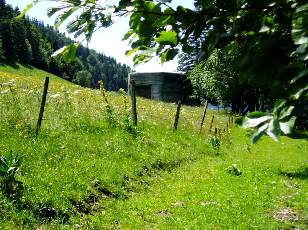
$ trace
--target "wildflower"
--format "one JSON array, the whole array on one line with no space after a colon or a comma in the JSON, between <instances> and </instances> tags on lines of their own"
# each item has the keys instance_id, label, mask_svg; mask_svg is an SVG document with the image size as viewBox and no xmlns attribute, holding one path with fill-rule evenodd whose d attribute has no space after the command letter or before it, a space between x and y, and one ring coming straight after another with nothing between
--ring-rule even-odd
<instances>
[{"instance_id":1,"label":"wildflower","mask_svg":"<svg viewBox=\"0 0 308 230\"><path fill-rule=\"evenodd\" d=\"M61 96L59 93L57 93L55 94L50 96L50 98L57 98Z\"/></svg>"},{"instance_id":2,"label":"wildflower","mask_svg":"<svg viewBox=\"0 0 308 230\"><path fill-rule=\"evenodd\" d=\"M10 90L2 90L4 91L0 91L0 94L5 94L10 92Z\"/></svg>"},{"instance_id":3,"label":"wildflower","mask_svg":"<svg viewBox=\"0 0 308 230\"><path fill-rule=\"evenodd\" d=\"M2 83L2 86L15 86L15 80L13 80L15 79L11 80L5 83Z\"/></svg>"},{"instance_id":4,"label":"wildflower","mask_svg":"<svg viewBox=\"0 0 308 230\"><path fill-rule=\"evenodd\" d=\"M78 89L79 90L74 91L73 94L78 94L82 91Z\"/></svg>"},{"instance_id":5,"label":"wildflower","mask_svg":"<svg viewBox=\"0 0 308 230\"><path fill-rule=\"evenodd\" d=\"M19 122L17 122L15 126L16 128L17 129L18 129L22 127L22 124Z\"/></svg>"}]
</instances>

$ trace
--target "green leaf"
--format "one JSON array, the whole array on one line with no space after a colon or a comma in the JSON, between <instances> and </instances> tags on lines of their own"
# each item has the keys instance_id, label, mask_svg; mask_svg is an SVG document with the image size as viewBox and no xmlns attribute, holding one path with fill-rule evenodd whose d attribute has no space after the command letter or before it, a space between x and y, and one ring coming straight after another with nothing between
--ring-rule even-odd
<instances>
[{"instance_id":1,"label":"green leaf","mask_svg":"<svg viewBox=\"0 0 308 230\"><path fill-rule=\"evenodd\" d=\"M69 2L73 4L75 6L81 5L82 1L81 3L81 0L69 0Z\"/></svg>"},{"instance_id":2,"label":"green leaf","mask_svg":"<svg viewBox=\"0 0 308 230\"><path fill-rule=\"evenodd\" d=\"M48 8L47 11L48 18L49 17L53 16L56 12L64 8L62 7L51 7L53 8Z\"/></svg>"},{"instance_id":3,"label":"green leaf","mask_svg":"<svg viewBox=\"0 0 308 230\"><path fill-rule=\"evenodd\" d=\"M63 47L52 54L52 57L57 56L61 54L64 60L64 61L69 63L75 60L76 56L76 53L78 46L79 48L80 42L72 44L71 44L67 46Z\"/></svg>"},{"instance_id":4,"label":"green leaf","mask_svg":"<svg viewBox=\"0 0 308 230\"><path fill-rule=\"evenodd\" d=\"M178 35L176 31L172 30L168 31L164 31L160 32L159 37L156 38L156 41L161 44L164 45L169 45L176 46L178 42Z\"/></svg>"},{"instance_id":5,"label":"green leaf","mask_svg":"<svg viewBox=\"0 0 308 230\"><path fill-rule=\"evenodd\" d=\"M292 79L290 83L292 84L299 80L308 75L308 69L305 69L303 70Z\"/></svg>"},{"instance_id":6,"label":"green leaf","mask_svg":"<svg viewBox=\"0 0 308 230\"><path fill-rule=\"evenodd\" d=\"M307 86L299 89L296 93L291 96L291 99L297 100L301 97L304 92L308 90L308 84Z\"/></svg>"},{"instance_id":7,"label":"green leaf","mask_svg":"<svg viewBox=\"0 0 308 230\"><path fill-rule=\"evenodd\" d=\"M290 106L286 107L282 108L282 109L280 113L279 119L282 120L290 116L292 113L295 107L296 106Z\"/></svg>"},{"instance_id":8,"label":"green leaf","mask_svg":"<svg viewBox=\"0 0 308 230\"><path fill-rule=\"evenodd\" d=\"M267 123L263 125L258 129L258 131L253 134L252 139L252 143L255 144L264 134L266 129L268 128L269 124Z\"/></svg>"},{"instance_id":9,"label":"green leaf","mask_svg":"<svg viewBox=\"0 0 308 230\"><path fill-rule=\"evenodd\" d=\"M293 17L292 32L292 37L294 41L294 43L298 45L307 44L308 42L307 20L308 14L308 4L303 4L296 7L295 13Z\"/></svg>"},{"instance_id":10,"label":"green leaf","mask_svg":"<svg viewBox=\"0 0 308 230\"><path fill-rule=\"evenodd\" d=\"M133 30L129 30L124 36L122 40L126 40L130 38L134 33L134 31Z\"/></svg>"},{"instance_id":11,"label":"green leaf","mask_svg":"<svg viewBox=\"0 0 308 230\"><path fill-rule=\"evenodd\" d=\"M127 7L132 5L132 1L130 0L120 0L117 8L120 9L125 9Z\"/></svg>"},{"instance_id":12,"label":"green leaf","mask_svg":"<svg viewBox=\"0 0 308 230\"><path fill-rule=\"evenodd\" d=\"M173 24L174 22L175 24L175 20L173 15L168 15L166 16L162 16L155 21L153 25L155 27L162 27Z\"/></svg>"},{"instance_id":13,"label":"green leaf","mask_svg":"<svg viewBox=\"0 0 308 230\"><path fill-rule=\"evenodd\" d=\"M165 52L162 53L161 58L161 63L163 63L167 61L173 60L176 55L178 54L178 50L176 49L172 49L168 48Z\"/></svg>"},{"instance_id":14,"label":"green leaf","mask_svg":"<svg viewBox=\"0 0 308 230\"><path fill-rule=\"evenodd\" d=\"M158 2L165 3L171 3L173 1L171 0L157 0Z\"/></svg>"},{"instance_id":15,"label":"green leaf","mask_svg":"<svg viewBox=\"0 0 308 230\"><path fill-rule=\"evenodd\" d=\"M67 11L60 16L55 24L55 28L58 29L61 24L70 16L78 9L75 7L73 8L72 8Z\"/></svg>"},{"instance_id":16,"label":"green leaf","mask_svg":"<svg viewBox=\"0 0 308 230\"><path fill-rule=\"evenodd\" d=\"M7 172L8 175L11 175L17 172L19 169L18 167L10 167Z\"/></svg>"},{"instance_id":17,"label":"green leaf","mask_svg":"<svg viewBox=\"0 0 308 230\"><path fill-rule=\"evenodd\" d=\"M151 60L152 56L147 53L142 53L144 54L139 54L135 55L133 59L134 63L134 66L139 65L137 64L145 63Z\"/></svg>"},{"instance_id":18,"label":"green leaf","mask_svg":"<svg viewBox=\"0 0 308 230\"><path fill-rule=\"evenodd\" d=\"M293 117L290 117L292 118L288 120L290 121L284 122L279 122L280 128L283 133L287 135L292 133L293 129L295 124L296 118L294 115Z\"/></svg>"},{"instance_id":19,"label":"green leaf","mask_svg":"<svg viewBox=\"0 0 308 230\"><path fill-rule=\"evenodd\" d=\"M140 22L141 21L141 17L140 13L134 12L130 17L129 23L129 27L133 30L135 30L135 29Z\"/></svg>"},{"instance_id":20,"label":"green leaf","mask_svg":"<svg viewBox=\"0 0 308 230\"><path fill-rule=\"evenodd\" d=\"M273 117L268 124L268 127L266 131L267 135L268 135L277 142L279 142L279 132L280 128L279 123L277 118Z\"/></svg>"},{"instance_id":21,"label":"green leaf","mask_svg":"<svg viewBox=\"0 0 308 230\"><path fill-rule=\"evenodd\" d=\"M128 56L129 56L135 53L138 49L139 48L134 48L136 49L129 50L124 53Z\"/></svg>"},{"instance_id":22,"label":"green leaf","mask_svg":"<svg viewBox=\"0 0 308 230\"><path fill-rule=\"evenodd\" d=\"M7 161L5 157L1 156L0 159L0 166L3 167L7 167Z\"/></svg>"},{"instance_id":23,"label":"green leaf","mask_svg":"<svg viewBox=\"0 0 308 230\"><path fill-rule=\"evenodd\" d=\"M257 127L262 124L270 120L271 118L272 120L272 116L268 115L267 116L263 116L259 118L254 118L252 119L246 118L244 122L243 123L243 127L246 128L252 128Z\"/></svg>"},{"instance_id":24,"label":"green leaf","mask_svg":"<svg viewBox=\"0 0 308 230\"><path fill-rule=\"evenodd\" d=\"M68 62L69 63L75 60L76 56L77 48L79 47L80 43L74 43L76 44L72 44L68 46L67 47L64 51L63 53L63 57L64 61Z\"/></svg>"},{"instance_id":25,"label":"green leaf","mask_svg":"<svg viewBox=\"0 0 308 230\"><path fill-rule=\"evenodd\" d=\"M280 99L276 101L274 105L274 111L272 112L277 113L279 110L280 112L280 109L284 107L287 102L285 99Z\"/></svg>"},{"instance_id":26,"label":"green leaf","mask_svg":"<svg viewBox=\"0 0 308 230\"><path fill-rule=\"evenodd\" d=\"M264 33L270 31L270 28L268 26L264 25L263 25L261 29L260 28L259 33Z\"/></svg>"},{"instance_id":27,"label":"green leaf","mask_svg":"<svg viewBox=\"0 0 308 230\"><path fill-rule=\"evenodd\" d=\"M306 44L308 43L308 37L304 36L303 36L299 37L299 38L295 40L295 44L299 45Z\"/></svg>"},{"instance_id":28,"label":"green leaf","mask_svg":"<svg viewBox=\"0 0 308 230\"><path fill-rule=\"evenodd\" d=\"M155 3L149 1L145 1L144 4L144 10L146 11L158 13L161 13L161 8L159 4L155 4Z\"/></svg>"},{"instance_id":29,"label":"green leaf","mask_svg":"<svg viewBox=\"0 0 308 230\"><path fill-rule=\"evenodd\" d=\"M303 4L305 5L301 5L301 6L297 8L295 12L297 13L301 13L305 11L308 11L308 4Z\"/></svg>"},{"instance_id":30,"label":"green leaf","mask_svg":"<svg viewBox=\"0 0 308 230\"><path fill-rule=\"evenodd\" d=\"M138 41L134 41L131 45L132 49L138 49L141 45L142 47L142 41L140 40L136 40Z\"/></svg>"},{"instance_id":31,"label":"green leaf","mask_svg":"<svg viewBox=\"0 0 308 230\"><path fill-rule=\"evenodd\" d=\"M34 1L27 5L21 13L21 14L18 15L17 18L23 18L28 11L41 0L34 0Z\"/></svg>"}]
</instances>

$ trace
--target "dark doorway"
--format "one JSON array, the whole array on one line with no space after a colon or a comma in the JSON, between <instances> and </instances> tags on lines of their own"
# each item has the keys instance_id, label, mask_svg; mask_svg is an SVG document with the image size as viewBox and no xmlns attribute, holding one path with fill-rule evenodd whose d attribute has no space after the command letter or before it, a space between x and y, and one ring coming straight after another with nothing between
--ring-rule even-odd
<instances>
[{"instance_id":1,"label":"dark doorway","mask_svg":"<svg viewBox=\"0 0 308 230\"><path fill-rule=\"evenodd\" d=\"M136 95L142 97L143 97L151 99L151 86L149 85L137 85L135 89L136 89Z\"/></svg>"}]
</instances>

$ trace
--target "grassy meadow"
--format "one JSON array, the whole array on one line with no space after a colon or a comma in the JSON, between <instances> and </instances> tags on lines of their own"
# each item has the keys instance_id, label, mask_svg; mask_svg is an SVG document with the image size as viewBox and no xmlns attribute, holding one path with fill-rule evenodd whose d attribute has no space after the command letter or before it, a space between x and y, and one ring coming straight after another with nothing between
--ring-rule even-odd
<instances>
[{"instance_id":1,"label":"grassy meadow","mask_svg":"<svg viewBox=\"0 0 308 230\"><path fill-rule=\"evenodd\" d=\"M0 65L0 155L7 159L11 156L20 159L21 165L18 171L14 173L14 180L11 187L0 184L0 229L308 229L308 139L291 139L283 136L279 144L266 137L254 145L250 144L250 133L235 125L226 127L230 116L226 113L208 110L203 129L199 134L199 127L203 108L182 106L178 130L173 132L173 122L177 105L137 98L138 118L138 128L132 125L130 100L124 92L112 93L80 87L43 71L19 65L18 68ZM39 111L45 75L50 77L50 82L43 122L39 135L35 136L35 128ZM218 138L208 135L209 126L213 113L215 116L213 128L226 129Z\"/></svg>"}]
</instances>

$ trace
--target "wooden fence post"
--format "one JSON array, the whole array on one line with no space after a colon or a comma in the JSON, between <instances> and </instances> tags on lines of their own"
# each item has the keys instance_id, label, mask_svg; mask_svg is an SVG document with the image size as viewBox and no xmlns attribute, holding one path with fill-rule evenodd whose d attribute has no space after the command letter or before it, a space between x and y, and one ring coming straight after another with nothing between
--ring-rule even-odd
<instances>
[{"instance_id":1,"label":"wooden fence post","mask_svg":"<svg viewBox=\"0 0 308 230\"><path fill-rule=\"evenodd\" d=\"M181 103L180 99L178 102L177 109L175 117L174 126L174 130L177 130L178 123L180 115Z\"/></svg>"},{"instance_id":2,"label":"wooden fence post","mask_svg":"<svg viewBox=\"0 0 308 230\"><path fill-rule=\"evenodd\" d=\"M201 133L204 122L205 116L207 111L208 105L208 101L206 101L203 113L202 120L201 121L199 133Z\"/></svg>"},{"instance_id":3,"label":"wooden fence post","mask_svg":"<svg viewBox=\"0 0 308 230\"><path fill-rule=\"evenodd\" d=\"M209 132L210 134L212 130L212 126L214 121L214 115L213 113L212 117L209 130Z\"/></svg>"},{"instance_id":4,"label":"wooden fence post","mask_svg":"<svg viewBox=\"0 0 308 230\"><path fill-rule=\"evenodd\" d=\"M137 125L137 113L136 98L135 82L132 78L131 83L131 92L132 108L133 122L136 127Z\"/></svg>"},{"instance_id":5,"label":"wooden fence post","mask_svg":"<svg viewBox=\"0 0 308 230\"><path fill-rule=\"evenodd\" d=\"M37 136L38 135L42 122L44 112L46 101L48 89L49 81L49 77L46 77L45 80L43 92L41 104L37 124L35 132Z\"/></svg>"}]
</instances>

